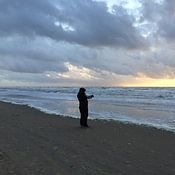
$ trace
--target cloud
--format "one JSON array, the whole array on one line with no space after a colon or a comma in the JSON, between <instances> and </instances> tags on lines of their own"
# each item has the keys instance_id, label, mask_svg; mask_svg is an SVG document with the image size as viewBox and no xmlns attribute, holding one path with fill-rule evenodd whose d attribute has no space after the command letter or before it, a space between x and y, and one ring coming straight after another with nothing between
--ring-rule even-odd
<instances>
[{"instance_id":1,"label":"cloud","mask_svg":"<svg viewBox=\"0 0 175 175\"><path fill-rule=\"evenodd\" d=\"M105 2L100 2L89 0L55 0L51 1L45 0L30 0L26 1L20 0L0 0L0 19L1 23L0 28L0 84L7 83L17 84L23 85L28 84L33 85L37 84L42 85L52 84L77 85L113 85L111 84L120 85L123 83L127 84L128 77L130 78L144 76L157 79L162 78L173 78L175 74L174 50L174 46L173 42L168 42L174 40L174 15L173 10L175 5L173 0L160 2L152 1L140 0L142 6L138 6L137 11L134 15L122 6L118 5L110 6L110 10Z\"/></svg>"},{"instance_id":2,"label":"cloud","mask_svg":"<svg viewBox=\"0 0 175 175\"><path fill-rule=\"evenodd\" d=\"M36 38L34 39L36 40L29 40L25 38L21 37L9 37L5 38L1 38L0 47L0 69L5 70L14 71L12 72L37 73L41 73L47 71L58 71L62 72L67 70L64 64L65 59L63 59L61 54L59 54L59 49L53 48L55 47L50 46L50 41L46 39ZM64 50L64 45L62 47Z\"/></svg>"},{"instance_id":3,"label":"cloud","mask_svg":"<svg viewBox=\"0 0 175 175\"><path fill-rule=\"evenodd\" d=\"M144 38L139 35L139 33L133 25L134 18L128 14L126 10L120 6L113 6L113 13L109 13L106 3L102 2L98 2L90 0L63 0L52 1L44 0L30 0L26 1L20 0L0 0L0 19L1 23L0 30L0 35L3 36L16 35L32 37L38 36L47 37L57 41L64 41L72 43L76 43L81 45L90 46L118 46L130 48L135 48L145 46Z\"/></svg>"},{"instance_id":4,"label":"cloud","mask_svg":"<svg viewBox=\"0 0 175 175\"><path fill-rule=\"evenodd\" d=\"M115 77L117 75L130 76L136 76L145 75L149 77L156 78L160 78L161 76L168 77L172 77L172 73L175 65L173 57L174 53L175 54L173 50L174 46L173 45L165 44L164 42L151 50L128 50L120 48L117 49L112 47L98 48L88 48L88 47L61 42L57 42L49 39L44 39L40 37L35 38L35 40L32 40L21 37L12 37L6 38L0 43L0 69L9 71L13 72L19 73L18 78L21 73L25 73L26 77L29 81L36 79L35 76L42 80L45 78L47 83L49 77L46 77L47 74L56 75L56 79L51 78L54 84L55 81L59 82L63 78L65 83L66 81L71 82L76 81L80 78L79 82L83 80L81 75L85 75L84 80L90 82L89 80L91 79L95 81L96 78L102 81L109 78ZM30 74L33 78L29 78ZM65 77L71 75L70 78ZM69 67L67 63L69 63ZM108 78L104 78L108 76Z\"/></svg>"},{"instance_id":5,"label":"cloud","mask_svg":"<svg viewBox=\"0 0 175 175\"><path fill-rule=\"evenodd\" d=\"M159 23L159 29L162 36L168 38L170 40L174 40L175 38L175 1L171 0L167 1L165 1L163 5L164 5L164 13L162 13L162 18Z\"/></svg>"},{"instance_id":6,"label":"cloud","mask_svg":"<svg viewBox=\"0 0 175 175\"><path fill-rule=\"evenodd\" d=\"M148 1L144 0L140 0L140 1L142 4L142 18L143 22L144 20L149 22L153 25L155 25L158 27L156 28L155 29L155 33L157 36L165 38L168 41L173 41L175 38L175 12L174 14L175 8L175 1L173 0L163 0L159 1L151 0Z\"/></svg>"}]
</instances>

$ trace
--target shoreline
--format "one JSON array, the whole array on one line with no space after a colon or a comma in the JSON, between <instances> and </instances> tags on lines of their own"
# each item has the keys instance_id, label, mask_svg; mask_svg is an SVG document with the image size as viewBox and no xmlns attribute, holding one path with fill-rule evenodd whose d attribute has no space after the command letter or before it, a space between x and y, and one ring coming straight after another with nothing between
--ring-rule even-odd
<instances>
[{"instance_id":1,"label":"shoreline","mask_svg":"<svg viewBox=\"0 0 175 175\"><path fill-rule=\"evenodd\" d=\"M172 132L150 127L145 127L133 124L125 124L117 121L93 120L88 120L90 127L86 129L79 126L79 119L68 117L61 117L57 115L50 115L25 105L18 105L4 102L0 102L0 174L3 175L9 174L24 175L40 175L38 174L47 175L93 175L97 174L108 175L106 174L114 175L118 174L123 175L135 175L139 174L146 175L159 175L163 174L175 175L175 134Z\"/></svg>"},{"instance_id":2,"label":"shoreline","mask_svg":"<svg viewBox=\"0 0 175 175\"><path fill-rule=\"evenodd\" d=\"M109 119L101 118L97 119L99 118L90 118L89 116L88 121L95 120L110 122L114 122L122 124L137 126L156 129L165 131L174 133L175 135L175 128L170 128L166 127L166 128L159 125L160 126L156 126L153 124L147 124L136 122L129 121L125 120ZM0 99L0 104L1 102L4 103L8 103L14 105L24 106L28 107L32 109L34 109L49 115L52 115L60 117L64 117L68 118L79 119L79 115L78 117L63 115L65 114L60 114L46 110L43 108L39 108L38 106L38 108L31 105L25 104L21 104L13 102L7 101L1 101Z\"/></svg>"}]
</instances>

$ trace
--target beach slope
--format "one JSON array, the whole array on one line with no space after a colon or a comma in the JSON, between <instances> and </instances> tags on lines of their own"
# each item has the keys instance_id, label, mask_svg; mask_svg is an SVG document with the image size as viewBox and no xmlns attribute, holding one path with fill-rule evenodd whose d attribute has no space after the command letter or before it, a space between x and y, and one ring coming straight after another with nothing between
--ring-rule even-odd
<instances>
[{"instance_id":1,"label":"beach slope","mask_svg":"<svg viewBox=\"0 0 175 175\"><path fill-rule=\"evenodd\" d=\"M29 107L0 102L0 175L12 174L15 175L175 175L175 134L173 133L157 129L133 125L118 123L120 122L97 120L89 120L90 128L85 129L79 127L79 120L77 119L46 114L35 109Z\"/></svg>"}]
</instances>

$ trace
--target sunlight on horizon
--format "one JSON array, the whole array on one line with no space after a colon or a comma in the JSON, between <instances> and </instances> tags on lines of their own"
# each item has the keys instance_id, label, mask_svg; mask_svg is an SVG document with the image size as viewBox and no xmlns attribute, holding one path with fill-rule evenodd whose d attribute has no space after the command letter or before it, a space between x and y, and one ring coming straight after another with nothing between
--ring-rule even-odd
<instances>
[{"instance_id":1,"label":"sunlight on horizon","mask_svg":"<svg viewBox=\"0 0 175 175\"><path fill-rule=\"evenodd\" d=\"M175 79L160 79L144 78L134 78L136 79L123 85L125 87L175 87Z\"/></svg>"}]
</instances>

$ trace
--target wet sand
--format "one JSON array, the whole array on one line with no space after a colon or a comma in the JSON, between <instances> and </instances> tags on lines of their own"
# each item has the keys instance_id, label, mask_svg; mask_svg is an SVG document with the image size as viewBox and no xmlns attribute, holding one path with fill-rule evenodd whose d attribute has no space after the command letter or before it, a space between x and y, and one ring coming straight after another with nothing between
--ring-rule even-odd
<instances>
[{"instance_id":1,"label":"wet sand","mask_svg":"<svg viewBox=\"0 0 175 175\"><path fill-rule=\"evenodd\" d=\"M99 120L89 120L90 129L80 128L78 119L46 114L35 109L29 107L0 102L0 175L84 175L175 175L175 133L146 127L127 124L123 124L119 122Z\"/></svg>"}]
</instances>

